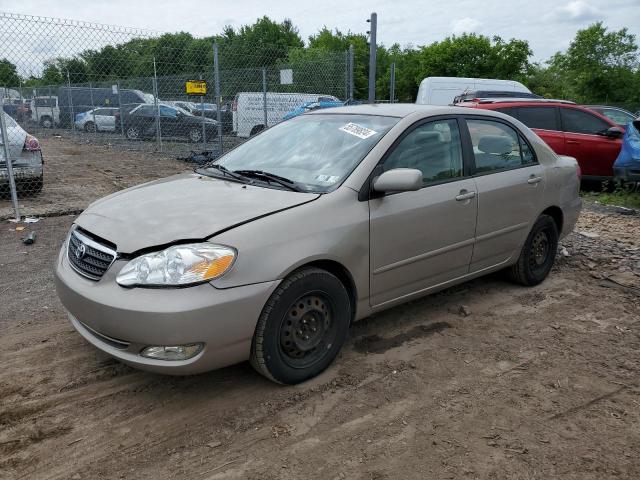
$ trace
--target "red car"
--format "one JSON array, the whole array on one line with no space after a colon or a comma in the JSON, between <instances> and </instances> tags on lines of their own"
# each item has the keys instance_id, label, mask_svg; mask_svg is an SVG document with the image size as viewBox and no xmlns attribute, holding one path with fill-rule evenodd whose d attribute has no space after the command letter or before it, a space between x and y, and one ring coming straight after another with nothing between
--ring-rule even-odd
<instances>
[{"instance_id":1,"label":"red car","mask_svg":"<svg viewBox=\"0 0 640 480\"><path fill-rule=\"evenodd\" d=\"M620 151L624 129L605 116L582 106L567 101L539 99L474 99L473 101L459 103L458 106L463 106L498 111L516 118L533 130L558 154L576 158L581 169L583 178L590 180L605 180L613 178L613 165Z\"/></svg>"}]
</instances>

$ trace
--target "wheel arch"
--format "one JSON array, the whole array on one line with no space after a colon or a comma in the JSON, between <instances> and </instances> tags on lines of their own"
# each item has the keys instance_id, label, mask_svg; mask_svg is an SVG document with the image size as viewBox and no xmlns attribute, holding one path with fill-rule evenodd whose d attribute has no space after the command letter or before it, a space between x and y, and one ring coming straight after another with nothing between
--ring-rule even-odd
<instances>
[{"instance_id":1,"label":"wheel arch","mask_svg":"<svg viewBox=\"0 0 640 480\"><path fill-rule=\"evenodd\" d=\"M346 289L348 294L351 307L351 323L355 320L356 316L357 302L358 297L356 284L350 271L338 261L327 259L317 259L298 266L287 274L286 276L290 276L296 272L306 268L318 268L326 271L337 277Z\"/></svg>"},{"instance_id":2,"label":"wheel arch","mask_svg":"<svg viewBox=\"0 0 640 480\"><path fill-rule=\"evenodd\" d=\"M541 215L549 215L554 221L556 225L559 235L561 235L564 224L564 214L561 208L557 206L548 206L545 210L541 212Z\"/></svg>"}]
</instances>

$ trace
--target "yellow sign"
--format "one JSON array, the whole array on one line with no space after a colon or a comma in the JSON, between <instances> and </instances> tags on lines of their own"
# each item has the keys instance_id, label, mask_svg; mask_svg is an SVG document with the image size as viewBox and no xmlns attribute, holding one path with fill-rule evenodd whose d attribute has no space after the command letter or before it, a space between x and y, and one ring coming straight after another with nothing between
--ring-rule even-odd
<instances>
[{"instance_id":1,"label":"yellow sign","mask_svg":"<svg viewBox=\"0 0 640 480\"><path fill-rule=\"evenodd\" d=\"M186 89L186 93L189 95L206 95L207 91L207 85L205 80L188 80L185 85Z\"/></svg>"}]
</instances>

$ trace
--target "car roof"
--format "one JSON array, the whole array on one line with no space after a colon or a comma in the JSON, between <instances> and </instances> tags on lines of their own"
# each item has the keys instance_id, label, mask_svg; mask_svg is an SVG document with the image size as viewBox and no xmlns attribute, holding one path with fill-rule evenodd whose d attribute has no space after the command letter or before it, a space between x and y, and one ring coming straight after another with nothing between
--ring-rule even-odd
<instances>
[{"instance_id":1,"label":"car roof","mask_svg":"<svg viewBox=\"0 0 640 480\"><path fill-rule=\"evenodd\" d=\"M356 115L376 115L403 118L416 113L422 114L424 116L431 116L449 114L468 114L474 110L463 107L426 105L411 103L395 103L391 104L367 104L336 107L329 109L314 110L303 115L347 114Z\"/></svg>"}]
</instances>

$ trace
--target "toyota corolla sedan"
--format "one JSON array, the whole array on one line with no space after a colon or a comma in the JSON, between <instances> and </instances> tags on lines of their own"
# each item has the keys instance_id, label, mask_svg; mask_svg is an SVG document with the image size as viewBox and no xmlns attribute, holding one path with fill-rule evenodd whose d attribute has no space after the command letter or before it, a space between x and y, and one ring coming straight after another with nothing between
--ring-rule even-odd
<instances>
[{"instance_id":1,"label":"toyota corolla sedan","mask_svg":"<svg viewBox=\"0 0 640 480\"><path fill-rule=\"evenodd\" d=\"M390 307L494 271L505 270L513 280L528 287L542 282L552 269L559 239L573 229L580 210L578 166L574 158L557 156L537 135L512 117L491 111L409 104L347 106L304 114L268 129L215 161L197 170L121 191L93 203L77 218L61 250L56 267L56 288L75 329L91 344L123 362L142 369L169 374L193 374L249 360L260 373L277 382L291 385L317 375L333 361L348 335L349 323Z\"/></svg>"}]
</instances>

